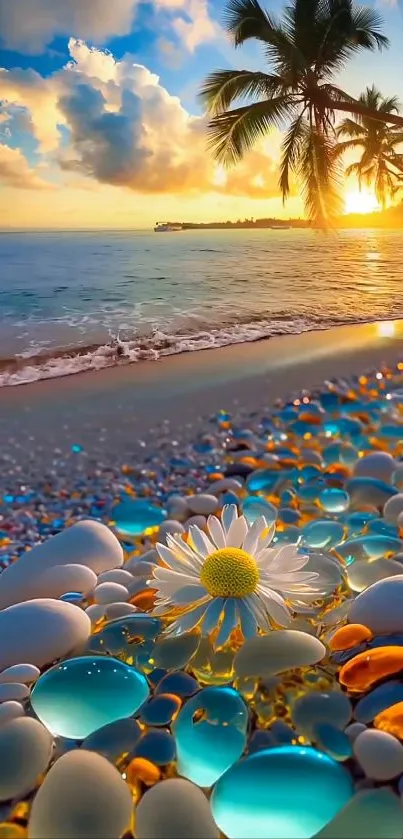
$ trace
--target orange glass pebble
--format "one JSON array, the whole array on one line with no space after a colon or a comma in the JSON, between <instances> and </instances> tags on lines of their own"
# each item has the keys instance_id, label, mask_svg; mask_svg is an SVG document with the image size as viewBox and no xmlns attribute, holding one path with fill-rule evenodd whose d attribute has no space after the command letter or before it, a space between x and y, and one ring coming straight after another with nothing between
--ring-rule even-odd
<instances>
[{"instance_id":1,"label":"orange glass pebble","mask_svg":"<svg viewBox=\"0 0 403 839\"><path fill-rule=\"evenodd\" d=\"M385 646L368 650L356 656L344 665L341 670L339 676L340 683L352 692L362 692L369 688L380 680L398 672L403 669L403 647L395 646Z\"/></svg>"},{"instance_id":2,"label":"orange glass pebble","mask_svg":"<svg viewBox=\"0 0 403 839\"><path fill-rule=\"evenodd\" d=\"M129 601L132 605L136 606L139 610L147 612L154 608L155 601L155 597L157 593L157 589L148 589L134 595Z\"/></svg>"},{"instance_id":3,"label":"orange glass pebble","mask_svg":"<svg viewBox=\"0 0 403 839\"><path fill-rule=\"evenodd\" d=\"M357 624L347 624L336 631L330 640L329 645L330 650L335 651L340 651L349 649L365 641L371 640L373 636L370 630L363 625Z\"/></svg>"},{"instance_id":4,"label":"orange glass pebble","mask_svg":"<svg viewBox=\"0 0 403 839\"><path fill-rule=\"evenodd\" d=\"M403 702L400 702L380 712L375 718L374 723L375 728L391 734L403 740Z\"/></svg>"},{"instance_id":5,"label":"orange glass pebble","mask_svg":"<svg viewBox=\"0 0 403 839\"><path fill-rule=\"evenodd\" d=\"M129 785L134 787L140 781L148 786L152 786L160 780L161 776L161 770L150 761L141 757L133 758L126 770L126 778Z\"/></svg>"}]
</instances>

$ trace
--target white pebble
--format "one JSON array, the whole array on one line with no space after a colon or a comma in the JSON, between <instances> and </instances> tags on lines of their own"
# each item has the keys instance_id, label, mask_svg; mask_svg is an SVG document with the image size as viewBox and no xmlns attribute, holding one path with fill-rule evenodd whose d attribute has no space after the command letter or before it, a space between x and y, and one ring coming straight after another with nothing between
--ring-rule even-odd
<instances>
[{"instance_id":1,"label":"white pebble","mask_svg":"<svg viewBox=\"0 0 403 839\"><path fill-rule=\"evenodd\" d=\"M105 583L116 583L124 586L127 588L132 580L133 576L129 571L122 569L116 569L104 572L98 576L98 585Z\"/></svg>"},{"instance_id":2,"label":"white pebble","mask_svg":"<svg viewBox=\"0 0 403 839\"><path fill-rule=\"evenodd\" d=\"M176 535L179 534L184 533L184 527L179 521L175 520L166 520L160 525L158 533L158 537L157 541L161 542L166 544L166 538L168 534Z\"/></svg>"},{"instance_id":3,"label":"white pebble","mask_svg":"<svg viewBox=\"0 0 403 839\"><path fill-rule=\"evenodd\" d=\"M300 631L292 630L279 630L263 636L258 636L248 639L235 655L234 666L236 675L241 678L256 677L266 678L286 671L290 669L303 667L318 663L326 655L326 648L319 639Z\"/></svg>"},{"instance_id":4,"label":"white pebble","mask_svg":"<svg viewBox=\"0 0 403 839\"><path fill-rule=\"evenodd\" d=\"M215 513L219 506L218 498L214 495L202 494L196 494L187 497L187 504L191 512L197 515L209 515Z\"/></svg>"},{"instance_id":5,"label":"white pebble","mask_svg":"<svg viewBox=\"0 0 403 839\"><path fill-rule=\"evenodd\" d=\"M205 531L207 527L207 521L205 517L201 515L195 515L188 519L185 526L188 531L190 526L196 526Z\"/></svg>"},{"instance_id":6,"label":"white pebble","mask_svg":"<svg viewBox=\"0 0 403 839\"><path fill-rule=\"evenodd\" d=\"M45 570L38 580L38 588L42 597L49 597L57 599L62 595L69 591L78 592L86 596L93 590L97 583L97 576L93 570L83 565L77 564L68 564L64 565L55 565Z\"/></svg>"},{"instance_id":7,"label":"white pebble","mask_svg":"<svg viewBox=\"0 0 403 839\"><path fill-rule=\"evenodd\" d=\"M89 617L79 607L66 602L48 599L39 599L13 605L0 612L0 638L8 641L0 646L0 671L15 664L28 663L40 667L53 662L86 643L91 631L91 623Z\"/></svg>"},{"instance_id":8,"label":"white pebble","mask_svg":"<svg viewBox=\"0 0 403 839\"><path fill-rule=\"evenodd\" d=\"M346 734L353 743L361 733L367 730L367 727L362 723L358 722L354 722L350 724L344 729Z\"/></svg>"},{"instance_id":9,"label":"white pebble","mask_svg":"<svg viewBox=\"0 0 403 839\"><path fill-rule=\"evenodd\" d=\"M25 716L25 711L21 703L13 700L4 702L0 706L0 726L14 719Z\"/></svg>"},{"instance_id":10,"label":"white pebble","mask_svg":"<svg viewBox=\"0 0 403 839\"><path fill-rule=\"evenodd\" d=\"M352 563L347 569L347 578L350 588L356 592L361 592L379 580L402 574L403 568L401 564L391 559L380 558L371 562L367 560L358 560Z\"/></svg>"},{"instance_id":11,"label":"white pebble","mask_svg":"<svg viewBox=\"0 0 403 839\"><path fill-rule=\"evenodd\" d=\"M399 493L391 497L385 504L383 510L383 516L385 520L391 523L396 524L398 520L399 516L403 511L403 493Z\"/></svg>"},{"instance_id":12,"label":"white pebble","mask_svg":"<svg viewBox=\"0 0 403 839\"><path fill-rule=\"evenodd\" d=\"M242 482L240 480L233 478L225 478L217 480L211 483L207 490L208 494L216 495L217 497L224 492L231 491L237 494L239 493L243 486Z\"/></svg>"},{"instance_id":13,"label":"white pebble","mask_svg":"<svg viewBox=\"0 0 403 839\"><path fill-rule=\"evenodd\" d=\"M54 763L34 798L28 822L28 839L110 839L118 839L129 829L133 811L133 802L130 790L115 767L105 758L94 752L81 749L66 753Z\"/></svg>"},{"instance_id":14,"label":"white pebble","mask_svg":"<svg viewBox=\"0 0 403 839\"><path fill-rule=\"evenodd\" d=\"M403 574L378 581L366 589L353 600L349 609L348 617L349 623L361 624L367 627L375 634L399 633L403 631Z\"/></svg>"},{"instance_id":15,"label":"white pebble","mask_svg":"<svg viewBox=\"0 0 403 839\"><path fill-rule=\"evenodd\" d=\"M25 699L30 696L30 690L28 686L24 684L9 682L11 683L1 684L0 687L0 703L12 700L15 701L20 701Z\"/></svg>"},{"instance_id":16,"label":"white pebble","mask_svg":"<svg viewBox=\"0 0 403 839\"><path fill-rule=\"evenodd\" d=\"M108 605L117 602L123 602L127 600L129 596L129 592L126 587L118 583L102 583L96 587L94 591L94 602L103 605Z\"/></svg>"},{"instance_id":17,"label":"white pebble","mask_svg":"<svg viewBox=\"0 0 403 839\"><path fill-rule=\"evenodd\" d=\"M212 815L209 802L202 790L187 780L179 778L175 778L162 781L146 792L141 799L136 811L136 839L182 839L218 839L219 832Z\"/></svg>"},{"instance_id":18,"label":"white pebble","mask_svg":"<svg viewBox=\"0 0 403 839\"><path fill-rule=\"evenodd\" d=\"M100 620L104 617L105 613L105 606L98 604L93 604L88 607L85 611L90 620L92 625L96 624Z\"/></svg>"},{"instance_id":19,"label":"white pebble","mask_svg":"<svg viewBox=\"0 0 403 839\"><path fill-rule=\"evenodd\" d=\"M6 801L16 798L21 799L33 789L39 777L46 769L50 761L52 752L53 738L47 729L35 719L24 717L23 718L13 719L0 727L0 801Z\"/></svg>"},{"instance_id":20,"label":"white pebble","mask_svg":"<svg viewBox=\"0 0 403 839\"><path fill-rule=\"evenodd\" d=\"M396 463L392 455L386 452L373 452L358 460L354 467L353 474L356 477L364 477L375 478L389 484L396 467Z\"/></svg>"},{"instance_id":21,"label":"white pebble","mask_svg":"<svg viewBox=\"0 0 403 839\"><path fill-rule=\"evenodd\" d=\"M153 574L153 570L155 569L155 564L148 562L141 561L136 564L132 569L132 577L136 578L143 577L147 578L151 578Z\"/></svg>"},{"instance_id":22,"label":"white pebble","mask_svg":"<svg viewBox=\"0 0 403 839\"><path fill-rule=\"evenodd\" d=\"M134 612L138 611L136 607L130 603L120 602L115 602L107 606L105 610L105 617L109 620L115 619L126 616Z\"/></svg>"},{"instance_id":23,"label":"white pebble","mask_svg":"<svg viewBox=\"0 0 403 839\"><path fill-rule=\"evenodd\" d=\"M372 779L378 781L386 781L394 778L403 773L403 745L393 736L387 732L371 729L361 733L356 739L353 746L355 756L367 776Z\"/></svg>"},{"instance_id":24,"label":"white pebble","mask_svg":"<svg viewBox=\"0 0 403 839\"><path fill-rule=\"evenodd\" d=\"M39 668L31 664L25 664L21 663L21 664L14 665L4 670L0 675L0 683L14 682L25 684L29 684L35 682L39 678L40 674Z\"/></svg>"}]
</instances>

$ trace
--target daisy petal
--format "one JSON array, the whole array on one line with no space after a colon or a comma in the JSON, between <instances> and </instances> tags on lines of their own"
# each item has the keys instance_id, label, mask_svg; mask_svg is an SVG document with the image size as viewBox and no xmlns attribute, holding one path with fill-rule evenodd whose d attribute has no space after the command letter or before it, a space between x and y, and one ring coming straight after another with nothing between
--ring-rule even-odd
<instances>
[{"instance_id":1,"label":"daisy petal","mask_svg":"<svg viewBox=\"0 0 403 839\"><path fill-rule=\"evenodd\" d=\"M197 525L191 525L189 528L190 541L194 546L199 555L204 559L208 556L208 554L213 552L214 549L210 542L205 535L200 529ZM207 548L206 542L212 546Z\"/></svg>"},{"instance_id":2,"label":"daisy petal","mask_svg":"<svg viewBox=\"0 0 403 839\"><path fill-rule=\"evenodd\" d=\"M271 627L268 614L263 602L258 596L257 594L253 594L244 599L247 603L255 618L259 627L264 630L269 631L271 630Z\"/></svg>"},{"instance_id":3,"label":"daisy petal","mask_svg":"<svg viewBox=\"0 0 403 839\"><path fill-rule=\"evenodd\" d=\"M203 635L207 635L214 629L217 627L221 613L223 609L225 602L225 598L221 597L217 597L212 600L209 604L205 614L202 627L202 631Z\"/></svg>"},{"instance_id":4,"label":"daisy petal","mask_svg":"<svg viewBox=\"0 0 403 839\"><path fill-rule=\"evenodd\" d=\"M233 521L233 520L237 519L238 515L237 508L235 505L224 505L222 512L222 524L224 532L226 538L229 530Z\"/></svg>"},{"instance_id":5,"label":"daisy petal","mask_svg":"<svg viewBox=\"0 0 403 839\"><path fill-rule=\"evenodd\" d=\"M238 612L240 619L242 632L245 639L246 640L253 637L257 634L257 622L255 617L253 613L249 608L245 600L240 598L237 603Z\"/></svg>"},{"instance_id":6,"label":"daisy petal","mask_svg":"<svg viewBox=\"0 0 403 839\"><path fill-rule=\"evenodd\" d=\"M157 543L156 548L161 559L169 568L176 572L187 574L196 578L199 576L197 569L191 567L190 563L188 562L186 558L179 557L170 547Z\"/></svg>"},{"instance_id":7,"label":"daisy petal","mask_svg":"<svg viewBox=\"0 0 403 839\"><path fill-rule=\"evenodd\" d=\"M226 544L224 531L220 521L214 516L209 516L207 523L210 535L215 543L217 549L221 549L225 548Z\"/></svg>"},{"instance_id":8,"label":"daisy petal","mask_svg":"<svg viewBox=\"0 0 403 839\"><path fill-rule=\"evenodd\" d=\"M244 540L242 547L247 553L254 555L256 550L257 545L260 534L264 531L267 526L267 522L263 516L257 518L248 531Z\"/></svg>"},{"instance_id":9,"label":"daisy petal","mask_svg":"<svg viewBox=\"0 0 403 839\"><path fill-rule=\"evenodd\" d=\"M248 526L246 520L244 516L240 516L240 517L233 520L229 529L226 536L226 540L227 546L238 548L242 545L247 534L248 530Z\"/></svg>"},{"instance_id":10,"label":"daisy petal","mask_svg":"<svg viewBox=\"0 0 403 839\"><path fill-rule=\"evenodd\" d=\"M275 534L276 526L275 522L271 525L266 525L268 528L268 530L263 531L259 538L258 544L258 548L261 549L267 548L271 543Z\"/></svg>"},{"instance_id":11,"label":"daisy petal","mask_svg":"<svg viewBox=\"0 0 403 839\"><path fill-rule=\"evenodd\" d=\"M224 607L224 613L223 618L215 644L216 648L222 646L228 639L232 631L236 626L238 618L235 600L235 598L227 598Z\"/></svg>"},{"instance_id":12,"label":"daisy petal","mask_svg":"<svg viewBox=\"0 0 403 839\"><path fill-rule=\"evenodd\" d=\"M196 607L192 610L179 618L171 625L165 634L168 635L179 635L190 631L196 627L203 618L204 615L208 606L208 602Z\"/></svg>"},{"instance_id":13,"label":"daisy petal","mask_svg":"<svg viewBox=\"0 0 403 839\"><path fill-rule=\"evenodd\" d=\"M208 596L206 589L201 585L185 585L174 593L171 598L172 604L179 605L189 605Z\"/></svg>"},{"instance_id":14,"label":"daisy petal","mask_svg":"<svg viewBox=\"0 0 403 839\"><path fill-rule=\"evenodd\" d=\"M172 536L172 534L168 534L166 538L168 546L175 552L175 555L179 554L179 556L184 558L184 560L188 562L191 567L197 569L203 564L203 557L198 554L199 553L189 545L179 536Z\"/></svg>"},{"instance_id":15,"label":"daisy petal","mask_svg":"<svg viewBox=\"0 0 403 839\"><path fill-rule=\"evenodd\" d=\"M275 621L277 623L281 626L288 626L291 620L291 616L283 598L278 593L271 589L258 585L257 592L259 596L263 601L268 612Z\"/></svg>"}]
</instances>

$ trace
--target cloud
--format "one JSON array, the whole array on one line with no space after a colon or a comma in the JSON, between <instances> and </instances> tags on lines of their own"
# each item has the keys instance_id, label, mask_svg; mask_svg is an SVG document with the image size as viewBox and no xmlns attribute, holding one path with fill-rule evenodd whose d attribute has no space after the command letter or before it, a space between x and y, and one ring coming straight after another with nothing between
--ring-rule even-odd
<instances>
[{"instance_id":1,"label":"cloud","mask_svg":"<svg viewBox=\"0 0 403 839\"><path fill-rule=\"evenodd\" d=\"M26 109L42 153L65 173L71 173L76 177L144 193L200 194L210 192L266 198L278 194L275 158L276 138L272 150L262 147L248 156L242 165L224 175L220 172L206 149L206 118L190 114L183 106L179 98L168 93L157 76L128 56L118 61L109 53L89 46L82 41L72 39L69 45L71 60L65 67L45 79L31 71L0 71L0 97L12 100L15 105Z\"/></svg>"},{"instance_id":2,"label":"cloud","mask_svg":"<svg viewBox=\"0 0 403 839\"><path fill-rule=\"evenodd\" d=\"M49 189L54 189L52 185L41 179L29 165L21 150L11 148L0 143L0 183L5 186L28 190Z\"/></svg>"},{"instance_id":3,"label":"cloud","mask_svg":"<svg viewBox=\"0 0 403 839\"><path fill-rule=\"evenodd\" d=\"M67 35L103 44L112 37L125 35L131 32L136 10L141 0L0 0L0 38L7 48L31 54L41 53L58 35ZM189 50L193 51L198 44L216 36L218 28L209 15L207 0L151 0L156 9L163 9L174 14L172 21L173 28Z\"/></svg>"}]
</instances>

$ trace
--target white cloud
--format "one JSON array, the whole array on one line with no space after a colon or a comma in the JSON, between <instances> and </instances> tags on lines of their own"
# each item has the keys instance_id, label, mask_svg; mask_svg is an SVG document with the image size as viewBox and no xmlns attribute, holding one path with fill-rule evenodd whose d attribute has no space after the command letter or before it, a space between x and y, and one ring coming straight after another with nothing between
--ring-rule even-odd
<instances>
[{"instance_id":1,"label":"white cloud","mask_svg":"<svg viewBox=\"0 0 403 839\"><path fill-rule=\"evenodd\" d=\"M12 187L20 189L53 189L52 185L42 180L30 166L20 149L14 149L0 143L0 183L4 186Z\"/></svg>"},{"instance_id":2,"label":"white cloud","mask_svg":"<svg viewBox=\"0 0 403 839\"><path fill-rule=\"evenodd\" d=\"M168 93L157 76L128 56L117 62L111 54L87 46L84 42L71 39L69 47L72 60L61 70L46 79L30 71L0 71L0 97L26 109L31 119L32 129L40 143L42 152L65 172L97 182L126 188L145 193L203 193L215 190L230 194L268 197L277 193L277 175L272 153L262 150L252 153L241 166L227 174L224 182L217 181L216 167L206 149L205 119L191 115L183 106L179 98Z\"/></svg>"},{"instance_id":3,"label":"white cloud","mask_svg":"<svg viewBox=\"0 0 403 839\"><path fill-rule=\"evenodd\" d=\"M24 53L40 53L58 35L66 35L93 41L99 44L105 43L109 38L130 33L138 4L141 0L0 0L0 36L7 48L18 50ZM193 50L200 42L216 37L218 28L209 15L207 0L151 0L157 9L164 9L173 13L172 23L173 27L188 49Z\"/></svg>"}]
</instances>

